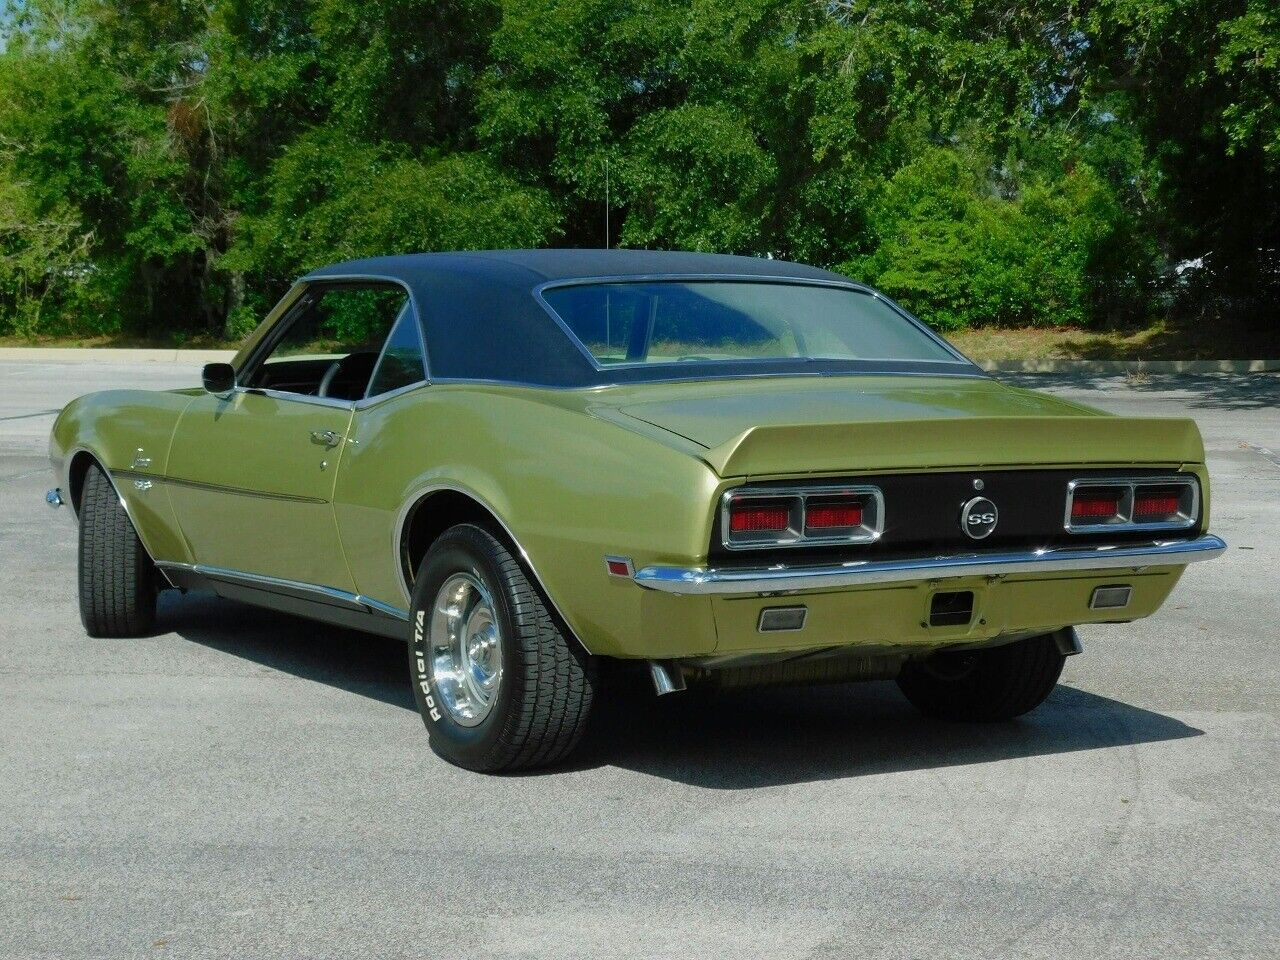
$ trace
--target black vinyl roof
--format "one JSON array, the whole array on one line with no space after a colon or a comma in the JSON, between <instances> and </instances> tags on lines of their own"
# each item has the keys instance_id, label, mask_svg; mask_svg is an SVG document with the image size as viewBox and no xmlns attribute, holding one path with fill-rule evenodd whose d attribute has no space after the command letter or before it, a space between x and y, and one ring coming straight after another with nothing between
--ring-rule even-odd
<instances>
[{"instance_id":1,"label":"black vinyl roof","mask_svg":"<svg viewBox=\"0 0 1280 960\"><path fill-rule=\"evenodd\" d=\"M602 369L592 362L535 296L536 287L554 281L652 276L725 276L851 282L838 274L812 266L762 258L688 252L582 249L546 249L409 254L354 260L322 267L302 277L303 282L351 279L384 279L409 288L424 329L430 379L490 380L556 387L584 387L625 382L773 374L820 373L889 372L884 362L795 360L698 363L683 362L675 372L661 364ZM904 368L901 372L938 372L937 365L902 362L887 365ZM963 361L956 362L963 371L979 372Z\"/></svg>"},{"instance_id":2,"label":"black vinyl roof","mask_svg":"<svg viewBox=\"0 0 1280 960\"><path fill-rule=\"evenodd\" d=\"M430 281L441 275L470 276L487 283L499 282L527 291L539 284L555 280L618 276L722 274L726 275L787 277L847 281L846 277L812 266L762 258L690 252L649 251L624 249L540 249L526 250L425 253L368 258L330 265L312 272L305 279L350 275L381 275L411 284Z\"/></svg>"}]
</instances>

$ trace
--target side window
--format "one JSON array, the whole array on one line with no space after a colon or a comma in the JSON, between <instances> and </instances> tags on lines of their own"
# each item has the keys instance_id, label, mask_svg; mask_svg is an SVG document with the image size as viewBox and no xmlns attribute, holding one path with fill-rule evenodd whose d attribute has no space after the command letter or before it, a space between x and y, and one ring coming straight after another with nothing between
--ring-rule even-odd
<instances>
[{"instance_id":1,"label":"side window","mask_svg":"<svg viewBox=\"0 0 1280 960\"><path fill-rule=\"evenodd\" d=\"M402 313L407 313L408 295L401 287L383 283L322 285L307 293L291 316L282 321L286 325L279 334L272 332L268 355L247 375L244 386L352 401L365 396L385 342Z\"/></svg>"},{"instance_id":2,"label":"side window","mask_svg":"<svg viewBox=\"0 0 1280 960\"><path fill-rule=\"evenodd\" d=\"M425 367L417 321L411 304L406 301L387 339L369 384L366 396L371 397L422 381L425 375Z\"/></svg>"}]
</instances>

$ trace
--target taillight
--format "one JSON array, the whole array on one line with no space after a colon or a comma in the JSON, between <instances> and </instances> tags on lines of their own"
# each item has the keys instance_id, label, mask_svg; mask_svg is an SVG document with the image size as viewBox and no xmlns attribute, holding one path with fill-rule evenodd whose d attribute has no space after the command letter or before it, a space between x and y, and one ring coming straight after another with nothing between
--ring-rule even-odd
<instances>
[{"instance_id":1,"label":"taillight","mask_svg":"<svg viewBox=\"0 0 1280 960\"><path fill-rule=\"evenodd\" d=\"M1098 489L1080 488L1075 491L1071 507L1071 518L1074 523L1104 523L1120 517L1122 499L1124 491L1120 488Z\"/></svg>"},{"instance_id":2,"label":"taillight","mask_svg":"<svg viewBox=\"0 0 1280 960\"><path fill-rule=\"evenodd\" d=\"M1082 480L1069 483L1066 529L1071 532L1142 530L1174 530L1192 528L1199 518L1199 484L1194 476L1185 475L1176 477Z\"/></svg>"},{"instance_id":3,"label":"taillight","mask_svg":"<svg viewBox=\"0 0 1280 960\"><path fill-rule=\"evenodd\" d=\"M1140 488L1136 492L1134 506L1134 521L1138 523L1167 522L1179 515L1182 505L1182 493L1181 489L1157 488Z\"/></svg>"},{"instance_id":4,"label":"taillight","mask_svg":"<svg viewBox=\"0 0 1280 960\"><path fill-rule=\"evenodd\" d=\"M847 502L810 502L806 505L805 518L805 530L827 530L860 527L863 521L863 509L861 501L853 500Z\"/></svg>"},{"instance_id":5,"label":"taillight","mask_svg":"<svg viewBox=\"0 0 1280 960\"><path fill-rule=\"evenodd\" d=\"M761 505L747 502L731 504L729 513L730 531L735 533L756 532L783 532L789 528L791 511L787 505Z\"/></svg>"},{"instance_id":6,"label":"taillight","mask_svg":"<svg viewBox=\"0 0 1280 960\"><path fill-rule=\"evenodd\" d=\"M731 550L869 543L879 539L883 526L883 496L877 487L859 485L841 486L826 485L800 488L744 487L731 490L724 495L721 508L722 545Z\"/></svg>"}]
</instances>

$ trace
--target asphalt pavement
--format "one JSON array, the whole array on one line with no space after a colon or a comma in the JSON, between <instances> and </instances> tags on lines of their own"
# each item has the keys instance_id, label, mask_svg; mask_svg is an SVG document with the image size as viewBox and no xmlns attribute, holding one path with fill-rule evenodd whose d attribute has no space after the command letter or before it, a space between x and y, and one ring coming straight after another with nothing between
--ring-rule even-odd
<instances>
[{"instance_id":1,"label":"asphalt pavement","mask_svg":"<svg viewBox=\"0 0 1280 960\"><path fill-rule=\"evenodd\" d=\"M694 694L609 704L570 767L520 776L484 777L447 766L429 751L397 644L199 595L164 595L157 635L141 640L89 640L75 606L75 529L68 512L47 508L46 436L56 410L76 394L106 387L196 384L199 370L183 363L71 364L0 362L0 957L742 958L1273 958L1280 954L1280 598L1280 379L1274 376L1109 378L1026 376L1017 380L1121 413L1195 416L1205 436L1213 480L1213 528L1232 545L1224 559L1190 568L1164 611L1142 623L1083 628L1084 654L1069 660L1059 689L1029 718L999 726L942 725L916 716L889 683L766 691L716 699Z\"/></svg>"}]
</instances>

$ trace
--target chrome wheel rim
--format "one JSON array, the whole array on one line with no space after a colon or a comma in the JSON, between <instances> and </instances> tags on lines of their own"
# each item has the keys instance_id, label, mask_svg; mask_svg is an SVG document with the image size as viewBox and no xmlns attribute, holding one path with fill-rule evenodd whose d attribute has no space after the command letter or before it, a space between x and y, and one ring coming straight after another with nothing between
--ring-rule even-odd
<instances>
[{"instance_id":1,"label":"chrome wheel rim","mask_svg":"<svg viewBox=\"0 0 1280 960\"><path fill-rule=\"evenodd\" d=\"M429 651L433 680L441 701L452 719L462 726L472 727L481 723L488 715L496 702L502 679L502 637L494 602L483 582L469 573L457 573L448 578L437 593L433 607L429 635Z\"/></svg>"}]
</instances>

